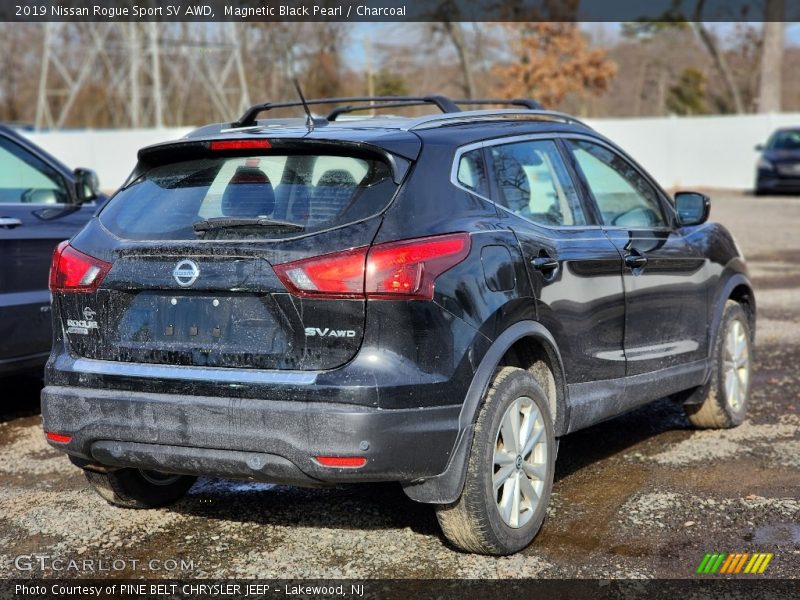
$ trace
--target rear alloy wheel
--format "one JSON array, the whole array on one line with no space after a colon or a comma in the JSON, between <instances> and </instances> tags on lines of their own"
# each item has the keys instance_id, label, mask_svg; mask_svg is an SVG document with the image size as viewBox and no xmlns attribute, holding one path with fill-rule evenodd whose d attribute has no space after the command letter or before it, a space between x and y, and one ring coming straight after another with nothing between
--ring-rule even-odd
<instances>
[{"instance_id":1,"label":"rear alloy wheel","mask_svg":"<svg viewBox=\"0 0 800 600\"><path fill-rule=\"evenodd\" d=\"M727 301L713 352L714 361L710 382L695 393L700 395L701 403L685 405L688 420L697 428L729 428L739 425L744 419L749 401L751 370L751 336L748 319L741 305L733 301Z\"/></svg>"},{"instance_id":2,"label":"rear alloy wheel","mask_svg":"<svg viewBox=\"0 0 800 600\"><path fill-rule=\"evenodd\" d=\"M154 471L129 468L125 468L105 473L85 470L84 473L88 481L99 495L112 505L128 508L153 508L171 504L183 497L195 482L197 477L192 476L169 474Z\"/></svg>"},{"instance_id":3,"label":"rear alloy wheel","mask_svg":"<svg viewBox=\"0 0 800 600\"><path fill-rule=\"evenodd\" d=\"M503 555L514 553L529 545L539 530L544 519L552 485L555 456L555 439L546 397L534 378L524 369L505 367L498 370L490 386L476 423L464 488L458 501L453 504L437 507L437 517L447 539L462 550L484 554Z\"/></svg>"}]
</instances>

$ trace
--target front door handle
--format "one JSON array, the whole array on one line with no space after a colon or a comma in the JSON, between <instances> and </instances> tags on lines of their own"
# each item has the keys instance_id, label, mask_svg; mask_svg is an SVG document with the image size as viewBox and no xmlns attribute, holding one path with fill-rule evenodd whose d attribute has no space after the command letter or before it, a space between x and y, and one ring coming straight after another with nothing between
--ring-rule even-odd
<instances>
[{"instance_id":1,"label":"front door handle","mask_svg":"<svg viewBox=\"0 0 800 600\"><path fill-rule=\"evenodd\" d=\"M18 218L4 217L0 217L0 227L4 227L13 228L22 225L22 221Z\"/></svg>"},{"instance_id":2,"label":"front door handle","mask_svg":"<svg viewBox=\"0 0 800 600\"><path fill-rule=\"evenodd\" d=\"M539 271L547 273L552 271L558 268L558 261L549 256L538 256L532 260L532 264L534 268Z\"/></svg>"},{"instance_id":3,"label":"front door handle","mask_svg":"<svg viewBox=\"0 0 800 600\"><path fill-rule=\"evenodd\" d=\"M639 254L630 254L624 257L624 261L626 266L632 269L643 268L647 264L648 260L647 258Z\"/></svg>"}]
</instances>

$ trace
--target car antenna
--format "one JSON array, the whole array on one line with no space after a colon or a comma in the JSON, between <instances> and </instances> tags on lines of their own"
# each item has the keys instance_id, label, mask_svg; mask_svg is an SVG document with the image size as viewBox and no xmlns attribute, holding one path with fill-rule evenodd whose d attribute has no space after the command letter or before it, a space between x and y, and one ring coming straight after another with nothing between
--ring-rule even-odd
<instances>
[{"instance_id":1,"label":"car antenna","mask_svg":"<svg viewBox=\"0 0 800 600\"><path fill-rule=\"evenodd\" d=\"M328 124L327 120L319 121L313 117L308 104L302 92L301 87L297 78L293 78L293 83L304 109L307 116L306 125L309 132L313 131L317 125Z\"/></svg>"}]
</instances>

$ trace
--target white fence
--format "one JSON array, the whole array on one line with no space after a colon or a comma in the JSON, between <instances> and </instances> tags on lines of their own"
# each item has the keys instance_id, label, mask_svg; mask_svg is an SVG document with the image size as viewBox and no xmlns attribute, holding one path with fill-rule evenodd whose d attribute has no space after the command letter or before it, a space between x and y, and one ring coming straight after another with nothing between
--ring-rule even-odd
<instances>
[{"instance_id":1,"label":"white fence","mask_svg":"<svg viewBox=\"0 0 800 600\"><path fill-rule=\"evenodd\" d=\"M762 115L617 119L593 119L590 124L630 153L665 187L701 187L743 189L752 188L757 153L754 146L765 141L774 129L781 126L800 126L800 112ZM135 164L137 150L145 145L183 137L191 128L170 129L112 130L89 130L31 133L29 137L71 167L83 166L98 171L103 189L113 190L123 182Z\"/></svg>"},{"instance_id":2,"label":"white fence","mask_svg":"<svg viewBox=\"0 0 800 600\"><path fill-rule=\"evenodd\" d=\"M781 113L777 114L730 116L645 118L637 119L593 119L590 124L627 151L665 187L702 187L740 189L752 189L758 153L754 151L755 144L764 144L769 136L777 127L792 126L800 127L800 113Z\"/></svg>"},{"instance_id":3,"label":"white fence","mask_svg":"<svg viewBox=\"0 0 800 600\"><path fill-rule=\"evenodd\" d=\"M136 163L138 150L144 146L164 141L175 140L187 134L193 128L167 128L155 129L81 130L52 131L32 133L24 132L26 136L63 162L71 168L82 167L93 169L98 173L102 189L111 192L120 186L132 171Z\"/></svg>"}]
</instances>

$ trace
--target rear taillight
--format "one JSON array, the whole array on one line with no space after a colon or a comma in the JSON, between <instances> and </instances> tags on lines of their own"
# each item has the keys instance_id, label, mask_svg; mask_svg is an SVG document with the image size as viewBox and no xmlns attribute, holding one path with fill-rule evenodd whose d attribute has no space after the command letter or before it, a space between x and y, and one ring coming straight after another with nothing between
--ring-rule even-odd
<instances>
[{"instance_id":1,"label":"rear taillight","mask_svg":"<svg viewBox=\"0 0 800 600\"><path fill-rule=\"evenodd\" d=\"M470 236L465 233L461 233L376 245L371 248L368 256L365 283L366 297L391 299L399 297L418 299L433 299L434 281L443 273L464 260L470 251Z\"/></svg>"},{"instance_id":2,"label":"rear taillight","mask_svg":"<svg viewBox=\"0 0 800 600\"><path fill-rule=\"evenodd\" d=\"M363 298L365 266L368 248L364 247L351 250L338 252L274 266L275 272L290 292L299 296L323 296L331 298Z\"/></svg>"},{"instance_id":3,"label":"rear taillight","mask_svg":"<svg viewBox=\"0 0 800 600\"><path fill-rule=\"evenodd\" d=\"M85 254L77 250L64 241L58 245L54 253L50 273L49 289L54 292L89 292L97 290L101 282L112 266L111 264Z\"/></svg>"},{"instance_id":4,"label":"rear taillight","mask_svg":"<svg viewBox=\"0 0 800 600\"><path fill-rule=\"evenodd\" d=\"M274 266L275 272L290 292L303 297L390 299L432 299L435 280L443 273L464 260L470 251L470 236L466 233L457 233L381 244L314 257Z\"/></svg>"}]
</instances>

